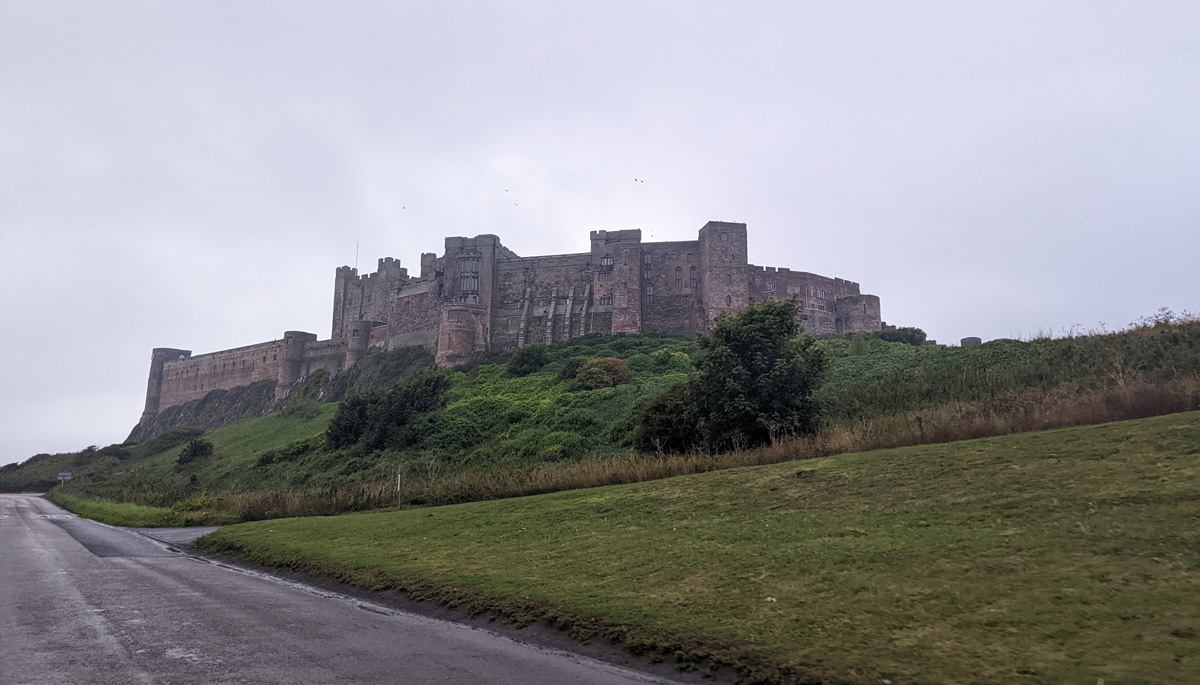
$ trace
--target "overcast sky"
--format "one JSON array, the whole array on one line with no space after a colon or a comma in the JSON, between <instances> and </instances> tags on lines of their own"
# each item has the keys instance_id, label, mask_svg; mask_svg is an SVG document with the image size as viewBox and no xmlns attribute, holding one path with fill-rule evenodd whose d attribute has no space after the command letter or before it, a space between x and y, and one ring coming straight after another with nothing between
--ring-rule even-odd
<instances>
[{"instance_id":1,"label":"overcast sky","mask_svg":"<svg viewBox=\"0 0 1200 685\"><path fill-rule=\"evenodd\" d=\"M441 252L444 236L494 233L521 256L586 251L589 230L642 228L644 240L689 240L708 219L748 223L750 261L850 279L881 298L886 322L921 327L940 342L1063 333L1073 326L1119 328L1160 308L1200 309L1200 2L616 2L72 2L0 0L0 361L0 463L123 441L142 411L151 347L182 347L199 354L274 339L290 328L330 336L333 271L345 263L371 272L379 256L394 256L417 273L420 252Z\"/></svg>"}]
</instances>

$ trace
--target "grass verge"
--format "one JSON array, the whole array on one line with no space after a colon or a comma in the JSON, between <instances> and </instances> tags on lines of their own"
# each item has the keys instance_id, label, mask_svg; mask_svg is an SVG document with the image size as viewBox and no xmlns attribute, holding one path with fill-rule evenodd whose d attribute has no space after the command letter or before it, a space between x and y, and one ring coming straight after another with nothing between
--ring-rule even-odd
<instances>
[{"instance_id":1,"label":"grass verge","mask_svg":"<svg viewBox=\"0 0 1200 685\"><path fill-rule=\"evenodd\" d=\"M111 525L133 527L177 527L223 525L235 522L236 518L230 514L222 512L198 511L177 511L171 508L92 500L62 493L51 493L47 497L63 508L77 515Z\"/></svg>"},{"instance_id":2,"label":"grass verge","mask_svg":"<svg viewBox=\"0 0 1200 685\"><path fill-rule=\"evenodd\" d=\"M1194 682L1200 676L1200 449L1200 414L1195 413L930 446L900 448L633 484L419 510L259 522L229 527L200 540L199 546L276 567L325 575L377 590L390 589L522 623L555 622L580 639L602 638L679 661L684 669L707 662L734 666L746 682L860 682L1087 683Z\"/></svg>"}]
</instances>

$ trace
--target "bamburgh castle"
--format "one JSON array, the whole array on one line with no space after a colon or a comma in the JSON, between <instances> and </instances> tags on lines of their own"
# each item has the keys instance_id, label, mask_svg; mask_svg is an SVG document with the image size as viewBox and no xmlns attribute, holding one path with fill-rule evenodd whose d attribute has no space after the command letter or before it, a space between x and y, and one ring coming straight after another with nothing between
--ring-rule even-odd
<instances>
[{"instance_id":1,"label":"bamburgh castle","mask_svg":"<svg viewBox=\"0 0 1200 685\"><path fill-rule=\"evenodd\" d=\"M807 315L802 327L817 337L831 337L853 331L879 331L881 326L879 297L860 294L859 283L783 268L754 266L747 262L747 227L742 223L710 222L700 229L697 240L643 243L640 230L591 231L590 252L521 258L492 235L446 238L444 255L421 254L419 275L412 275L394 258L380 259L377 272L363 275L347 265L336 269L331 338L323 341L310 332L287 331L280 340L196 356L186 349L156 348L153 352L143 423L167 408L201 398L214 389L230 389L265 380L276 381L276 399L285 398L296 381L322 368L336 375L370 350L422 345L435 353L438 366L451 367L493 350L515 349L532 343L551 344L592 333L605 335L656 330L693 335L704 332L719 313L740 311L753 299L795 297Z\"/></svg>"}]
</instances>

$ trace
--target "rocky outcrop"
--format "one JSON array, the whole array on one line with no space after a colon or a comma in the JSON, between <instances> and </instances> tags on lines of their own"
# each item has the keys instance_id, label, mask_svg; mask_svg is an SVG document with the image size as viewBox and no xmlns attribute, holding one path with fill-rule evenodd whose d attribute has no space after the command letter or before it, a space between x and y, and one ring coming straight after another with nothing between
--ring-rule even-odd
<instances>
[{"instance_id":1,"label":"rocky outcrop","mask_svg":"<svg viewBox=\"0 0 1200 685\"><path fill-rule=\"evenodd\" d=\"M193 428L208 430L231 424L244 419L264 416L279 409L281 403L276 401L276 381L262 381L245 386L226 390L213 390L200 399L167 408L135 426L126 442L139 442L177 428Z\"/></svg>"}]
</instances>

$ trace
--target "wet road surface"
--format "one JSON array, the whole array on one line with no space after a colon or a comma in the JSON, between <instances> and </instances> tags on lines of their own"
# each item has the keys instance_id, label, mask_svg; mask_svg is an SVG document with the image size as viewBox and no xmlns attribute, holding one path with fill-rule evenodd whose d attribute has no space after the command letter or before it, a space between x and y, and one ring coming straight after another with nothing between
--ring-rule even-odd
<instances>
[{"instance_id":1,"label":"wet road surface","mask_svg":"<svg viewBox=\"0 0 1200 685\"><path fill-rule=\"evenodd\" d=\"M671 682L585 657L530 645L484 630L389 609L360 600L213 563L178 551L195 532L159 531L160 540L75 517L39 496L0 494L0 680L1 684L86 683L361 683L618 684Z\"/></svg>"}]
</instances>

